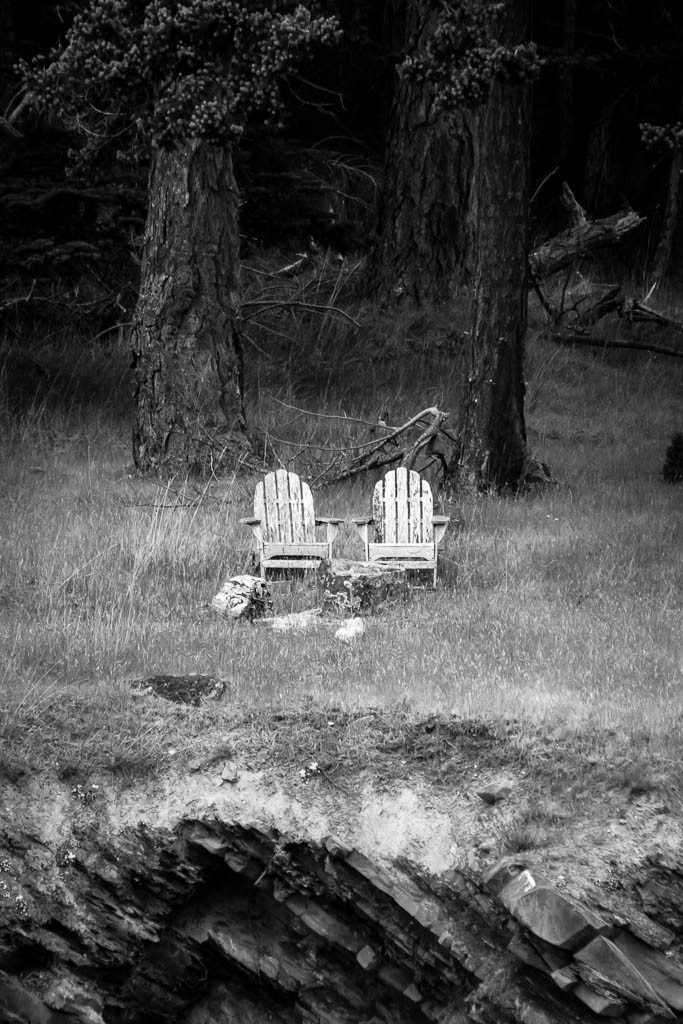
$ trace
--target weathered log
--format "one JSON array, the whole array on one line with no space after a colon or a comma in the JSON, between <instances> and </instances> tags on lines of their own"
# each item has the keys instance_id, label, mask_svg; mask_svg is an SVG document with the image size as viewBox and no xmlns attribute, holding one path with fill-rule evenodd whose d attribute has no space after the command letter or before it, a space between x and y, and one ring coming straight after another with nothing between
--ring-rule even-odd
<instances>
[{"instance_id":1,"label":"weathered log","mask_svg":"<svg viewBox=\"0 0 683 1024\"><path fill-rule=\"evenodd\" d=\"M630 209L618 212L608 217L597 219L590 218L577 201L566 184L563 187L563 203L570 213L571 225L568 230L550 239L530 254L529 263L532 275L538 280L549 276L575 263L577 259L588 255L599 249L615 245L633 232L646 219Z\"/></svg>"},{"instance_id":2,"label":"weathered log","mask_svg":"<svg viewBox=\"0 0 683 1024\"><path fill-rule=\"evenodd\" d=\"M221 615L233 619L255 619L263 617L272 610L272 603L269 589L265 581L259 577L245 574L230 578L223 583L220 591L216 594L211 603L212 609Z\"/></svg>"},{"instance_id":3,"label":"weathered log","mask_svg":"<svg viewBox=\"0 0 683 1024\"><path fill-rule=\"evenodd\" d=\"M323 611L331 614L356 616L363 612L374 612L385 602L394 602L405 596L407 587L406 570L400 566L392 566L370 562L357 562L345 560L332 560L321 565L320 579Z\"/></svg>"}]
</instances>

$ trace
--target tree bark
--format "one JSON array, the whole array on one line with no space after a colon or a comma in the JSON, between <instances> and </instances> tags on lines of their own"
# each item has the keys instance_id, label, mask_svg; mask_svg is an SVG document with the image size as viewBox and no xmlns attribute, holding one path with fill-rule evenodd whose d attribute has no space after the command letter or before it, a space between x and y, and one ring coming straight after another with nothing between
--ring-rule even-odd
<instances>
[{"instance_id":1,"label":"tree bark","mask_svg":"<svg viewBox=\"0 0 683 1024\"><path fill-rule=\"evenodd\" d=\"M133 450L136 467L144 473L202 473L232 468L249 452L243 397L243 359L235 322L239 282L238 193L233 174L230 150L191 140L173 150L154 151L149 181L149 206L139 294L133 333L133 359L135 386L135 421L133 431Z\"/></svg>"},{"instance_id":2,"label":"tree bark","mask_svg":"<svg viewBox=\"0 0 683 1024\"><path fill-rule=\"evenodd\" d=\"M9 91L13 84L11 80L13 66L16 60L16 43L12 8L10 0L0 0L0 98L3 111L10 99Z\"/></svg>"},{"instance_id":3,"label":"tree bark","mask_svg":"<svg viewBox=\"0 0 683 1024\"><path fill-rule=\"evenodd\" d=\"M527 455L524 409L524 338L527 320L527 260L529 180L529 153L531 129L530 89L527 85L496 81L480 121L476 191L477 235L472 321L459 399L459 448L455 474L460 486L473 486L480 490L515 487L522 481ZM529 0L513 0L501 40L509 45L525 41L529 15Z\"/></svg>"},{"instance_id":4,"label":"tree bark","mask_svg":"<svg viewBox=\"0 0 683 1024\"><path fill-rule=\"evenodd\" d=\"M676 147L671 154L662 222L660 237L657 246L653 263L652 276L656 285L660 284L666 277L669 272L674 244L674 238L680 221L681 193L681 177L683 173L683 154L680 147ZM683 117L683 100L679 109L679 119Z\"/></svg>"},{"instance_id":5,"label":"tree bark","mask_svg":"<svg viewBox=\"0 0 683 1024\"><path fill-rule=\"evenodd\" d=\"M433 117L431 110L432 98L430 85L398 77L390 118L386 148L384 180L378 220L378 240L373 253L370 271L371 289L381 301L391 305L406 301L417 306L448 303L472 277L474 227L470 209L470 195L473 172L475 113L465 111ZM407 0L404 51L406 55L419 53L432 33L441 8L430 0Z\"/></svg>"}]
</instances>

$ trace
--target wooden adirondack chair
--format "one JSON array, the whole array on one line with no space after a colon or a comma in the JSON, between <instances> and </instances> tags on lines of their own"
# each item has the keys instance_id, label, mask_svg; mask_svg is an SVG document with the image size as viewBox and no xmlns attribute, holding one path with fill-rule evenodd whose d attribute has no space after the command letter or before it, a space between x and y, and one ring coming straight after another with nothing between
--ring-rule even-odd
<instances>
[{"instance_id":1,"label":"wooden adirondack chair","mask_svg":"<svg viewBox=\"0 0 683 1024\"><path fill-rule=\"evenodd\" d=\"M421 478L417 472L401 467L388 473L375 486L373 497L373 516L352 519L364 543L366 561L389 562L411 569L429 569L433 571L433 585L436 586L437 574L438 546L447 528L450 516L433 515L433 498L429 483Z\"/></svg>"},{"instance_id":2,"label":"wooden adirondack chair","mask_svg":"<svg viewBox=\"0 0 683 1024\"><path fill-rule=\"evenodd\" d=\"M239 521L251 527L254 535L255 549L259 552L261 577L265 579L267 569L300 568L319 568L322 559L331 559L333 542L343 520L335 518L315 517L313 499L309 485L295 474L284 470L279 470L266 476L256 487L254 501L254 517L244 518ZM316 526L326 526L326 539L323 543L316 540Z\"/></svg>"}]
</instances>

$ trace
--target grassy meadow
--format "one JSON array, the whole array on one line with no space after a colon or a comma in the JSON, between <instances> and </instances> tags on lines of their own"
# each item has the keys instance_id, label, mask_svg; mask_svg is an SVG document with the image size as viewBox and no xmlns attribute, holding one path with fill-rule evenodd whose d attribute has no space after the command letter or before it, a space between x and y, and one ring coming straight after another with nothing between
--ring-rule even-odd
<instances>
[{"instance_id":1,"label":"grassy meadow","mask_svg":"<svg viewBox=\"0 0 683 1024\"><path fill-rule=\"evenodd\" d=\"M136 773L161 768L242 731L260 745L276 744L278 715L327 706L346 715L342 742L361 753L364 709L379 709L389 723L431 713L486 720L493 729L515 720L519 738L543 736L577 744L603 735L637 751L677 749L683 725L683 490L660 480L665 448L674 429L683 429L683 363L651 354L556 346L532 321L528 341L527 425L531 447L551 468L558 485L521 496L460 501L457 495L442 493L439 510L453 516L442 549L438 591L416 590L408 601L367 620L365 637L351 646L338 643L331 627L290 634L218 619L209 606L224 578L251 570L250 531L238 519L251 513L254 477L156 483L135 477L131 466L129 359L123 338L36 337L29 348L36 361L55 371L48 390L18 411L3 404L0 451L0 770L13 778L31 769L52 768L67 777L101 769ZM447 409L454 386L456 330L426 316L396 320L359 308L354 323L338 316L296 313L248 328L250 414L264 430L268 450L312 481L317 513L347 517L369 511L373 480L364 478L327 486L314 480L337 446L368 440L370 428L354 419L398 424L428 405ZM131 679L193 673L219 676L228 683L223 701L197 709L131 695ZM277 613L315 605L314 581L275 582L271 588ZM345 524L336 549L341 557L361 557L361 543Z\"/></svg>"}]
</instances>

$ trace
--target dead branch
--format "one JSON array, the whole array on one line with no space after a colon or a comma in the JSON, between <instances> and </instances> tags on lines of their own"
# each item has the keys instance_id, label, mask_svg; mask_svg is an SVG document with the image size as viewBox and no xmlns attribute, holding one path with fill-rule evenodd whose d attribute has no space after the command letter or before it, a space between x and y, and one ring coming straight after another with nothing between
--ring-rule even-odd
<instances>
[{"instance_id":1,"label":"dead branch","mask_svg":"<svg viewBox=\"0 0 683 1024\"><path fill-rule=\"evenodd\" d=\"M683 333L683 323L670 317L664 315L636 300L624 300L621 305L620 316L625 319L636 322L642 322L651 323L663 328L669 328L679 333Z\"/></svg>"},{"instance_id":2,"label":"dead branch","mask_svg":"<svg viewBox=\"0 0 683 1024\"><path fill-rule=\"evenodd\" d=\"M277 301L265 300L249 300L242 304L241 309L255 308L257 311L251 314L241 316L243 321L250 320L261 312L271 309L280 308L295 308L313 312L334 313L353 323L357 327L361 326L359 322L344 310L339 307L323 304L305 302L294 300L281 300Z\"/></svg>"},{"instance_id":3,"label":"dead branch","mask_svg":"<svg viewBox=\"0 0 683 1024\"><path fill-rule=\"evenodd\" d=\"M572 228L577 229L582 227L589 223L589 219L585 210L578 202L567 182L563 182L561 192L561 200L562 204L568 212Z\"/></svg>"},{"instance_id":4,"label":"dead branch","mask_svg":"<svg viewBox=\"0 0 683 1024\"><path fill-rule=\"evenodd\" d=\"M624 339L616 339L604 338L577 331L551 331L549 335L556 343L566 345L580 345L607 348L615 348L647 351L668 356L683 358L683 348L679 349L650 343L642 341L631 341Z\"/></svg>"},{"instance_id":5,"label":"dead branch","mask_svg":"<svg viewBox=\"0 0 683 1024\"><path fill-rule=\"evenodd\" d=\"M400 462L412 468L419 454L428 452L429 446L435 442L448 415L434 406L423 410L404 424L370 445L369 450L351 460L341 471L331 478L332 482L340 482L358 474L386 465ZM401 447L396 440L412 428L424 423L429 416L431 420L412 444L407 442Z\"/></svg>"},{"instance_id":6,"label":"dead branch","mask_svg":"<svg viewBox=\"0 0 683 1024\"><path fill-rule=\"evenodd\" d=\"M387 428L387 424L382 421L369 421L355 417L351 417L346 414L327 414L310 411L283 401L272 395L272 400L282 407L316 418L333 420L359 424L376 428L396 429L394 428Z\"/></svg>"},{"instance_id":7,"label":"dead branch","mask_svg":"<svg viewBox=\"0 0 683 1024\"><path fill-rule=\"evenodd\" d=\"M31 301L36 284L36 280L34 279L28 292L26 295L13 297L3 300L0 304L0 312L3 312L8 309L14 308L23 303L27 303Z\"/></svg>"},{"instance_id":8,"label":"dead branch","mask_svg":"<svg viewBox=\"0 0 683 1024\"><path fill-rule=\"evenodd\" d=\"M546 242L530 254L529 261L531 271L536 280L540 280L560 270L573 264L576 260L604 247L612 246L634 231L646 219L630 209L621 211L606 218L592 219L580 205L565 182L562 192L562 200L569 213L571 224L569 229Z\"/></svg>"}]
</instances>

